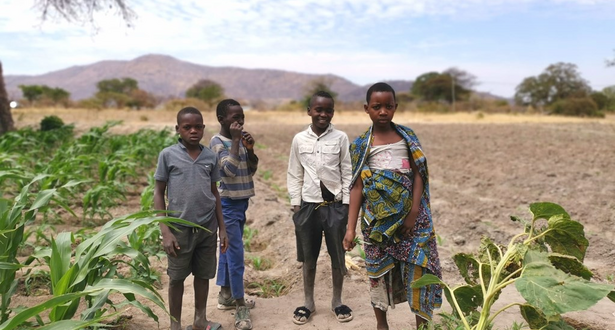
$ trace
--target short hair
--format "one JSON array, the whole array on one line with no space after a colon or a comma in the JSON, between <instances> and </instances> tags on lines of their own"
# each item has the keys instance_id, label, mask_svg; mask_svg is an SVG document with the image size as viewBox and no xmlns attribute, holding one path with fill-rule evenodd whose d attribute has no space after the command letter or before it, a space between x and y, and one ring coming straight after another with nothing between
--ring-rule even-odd
<instances>
[{"instance_id":1,"label":"short hair","mask_svg":"<svg viewBox=\"0 0 615 330\"><path fill-rule=\"evenodd\" d=\"M216 110L216 116L219 117L225 117L230 106L240 106L239 102L233 99L224 99L218 103Z\"/></svg>"},{"instance_id":2,"label":"short hair","mask_svg":"<svg viewBox=\"0 0 615 330\"><path fill-rule=\"evenodd\" d=\"M373 85L367 90L366 97L366 101L369 105L371 98L372 93L377 92L391 92L393 95L395 101L396 99L395 92L393 88L388 84L383 82L378 82Z\"/></svg>"},{"instance_id":3,"label":"short hair","mask_svg":"<svg viewBox=\"0 0 615 330\"><path fill-rule=\"evenodd\" d=\"M308 106L311 107L311 105L315 98L320 97L327 98L331 100L334 104L334 99L332 95L326 91L321 90L316 92L311 96Z\"/></svg>"},{"instance_id":4,"label":"short hair","mask_svg":"<svg viewBox=\"0 0 615 330\"><path fill-rule=\"evenodd\" d=\"M177 124L179 125L181 117L187 114L194 114L203 117L201 113L197 108L188 106L190 107L185 107L180 110L177 115Z\"/></svg>"}]
</instances>

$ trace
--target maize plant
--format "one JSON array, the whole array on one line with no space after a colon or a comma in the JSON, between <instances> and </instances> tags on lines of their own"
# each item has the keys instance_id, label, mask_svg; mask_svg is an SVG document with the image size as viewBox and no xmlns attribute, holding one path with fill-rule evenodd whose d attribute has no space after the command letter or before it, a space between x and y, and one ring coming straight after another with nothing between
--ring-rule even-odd
<instances>
[{"instance_id":1,"label":"maize plant","mask_svg":"<svg viewBox=\"0 0 615 330\"><path fill-rule=\"evenodd\" d=\"M12 202L5 199L0 199L0 291L1 298L0 307L0 322L4 322L7 318L11 311L9 309L11 298L15 291L17 283L15 279L16 271L24 266L17 261L17 253L23 244L24 233L24 229L26 225L34 221L38 212L50 207L50 202L56 199L59 195L58 191L69 189L73 186L63 186L56 189L51 189L41 190L34 194L30 192L31 187L46 177L43 175L39 175L23 187L20 193L16 196ZM4 176L0 171L0 179Z\"/></svg>"},{"instance_id":2,"label":"maize plant","mask_svg":"<svg viewBox=\"0 0 615 330\"><path fill-rule=\"evenodd\" d=\"M448 301L453 307L453 317L458 317L463 330L483 330L490 329L495 318L506 309L517 306L531 329L552 329L575 330L560 317L563 313L588 309L606 296L615 301L614 285L591 282L592 272L582 263L589 243L585 237L583 224L571 219L568 213L559 205L547 202L530 204L530 211L534 216L528 223L517 217L510 217L513 221L524 224L524 230L512 238L507 247L497 245L488 238L483 238L478 253L474 255L461 253L454 256L454 261L467 284L453 288L435 276L428 274L413 283L411 287L416 288L436 283L443 287ZM504 288L513 283L525 301L510 304L492 313L492 307Z\"/></svg>"},{"instance_id":3,"label":"maize plant","mask_svg":"<svg viewBox=\"0 0 615 330\"><path fill-rule=\"evenodd\" d=\"M157 291L147 280L147 274L140 274L142 277L125 276L118 271L118 265L125 264L140 271L144 269L150 270L147 256L131 245L126 243L124 239L144 227L151 228L162 222L170 226L177 224L192 226L190 222L175 218L157 216L155 210L137 213L114 219L103 226L99 232L74 247L75 241L72 233L64 232L51 240L51 246L39 249L31 259L40 259L49 267L53 298L49 301L22 311L0 325L0 330L10 330L27 323L33 316L39 326L51 326L76 327L86 324L93 324L115 315L108 310L117 309L128 304L135 306L157 322L158 318L150 308L142 304L135 296L140 296L154 303L166 312L163 299ZM86 304L87 309L80 313L79 320L73 320L82 301ZM110 294L117 291L123 295L123 301L114 302ZM43 320L39 315L43 310L49 310L48 321Z\"/></svg>"}]
</instances>

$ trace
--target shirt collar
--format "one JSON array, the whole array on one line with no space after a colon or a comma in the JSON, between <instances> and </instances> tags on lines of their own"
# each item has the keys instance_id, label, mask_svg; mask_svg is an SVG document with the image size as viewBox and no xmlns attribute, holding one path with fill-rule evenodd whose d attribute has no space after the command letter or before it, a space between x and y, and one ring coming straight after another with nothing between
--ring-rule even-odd
<instances>
[{"instance_id":1,"label":"shirt collar","mask_svg":"<svg viewBox=\"0 0 615 330\"><path fill-rule=\"evenodd\" d=\"M182 144L182 139L180 138L178 138L178 144L182 149L187 150L187 149L183 143ZM203 150L204 146L200 144L199 145L200 150Z\"/></svg>"},{"instance_id":2,"label":"shirt collar","mask_svg":"<svg viewBox=\"0 0 615 330\"><path fill-rule=\"evenodd\" d=\"M334 128L334 125L330 123L328 127L320 136L313 132L312 128L312 124L310 124L307 128L308 134L310 134L316 137L321 137L326 135L331 132Z\"/></svg>"}]
</instances>

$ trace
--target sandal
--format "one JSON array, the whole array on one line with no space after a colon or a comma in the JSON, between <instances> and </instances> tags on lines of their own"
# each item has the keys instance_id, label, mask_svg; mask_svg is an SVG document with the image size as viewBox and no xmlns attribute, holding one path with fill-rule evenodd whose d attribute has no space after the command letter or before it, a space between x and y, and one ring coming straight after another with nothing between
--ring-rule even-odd
<instances>
[{"instance_id":1,"label":"sandal","mask_svg":"<svg viewBox=\"0 0 615 330\"><path fill-rule=\"evenodd\" d=\"M334 309L334 313L336 317L337 320L341 323L348 322L352 320L353 319L352 310L346 305L340 305ZM348 315L348 317L342 317L346 315Z\"/></svg>"},{"instance_id":2,"label":"sandal","mask_svg":"<svg viewBox=\"0 0 615 330\"><path fill-rule=\"evenodd\" d=\"M239 306L236 311L235 318L235 329L238 330L248 330L252 329L252 325L250 317L250 309L246 306Z\"/></svg>"},{"instance_id":3,"label":"sandal","mask_svg":"<svg viewBox=\"0 0 615 330\"><path fill-rule=\"evenodd\" d=\"M207 326L206 326L205 330L218 330L222 327L220 323L212 322L208 322ZM193 328L192 325L188 325L186 328L186 330L199 330Z\"/></svg>"},{"instance_id":4,"label":"sandal","mask_svg":"<svg viewBox=\"0 0 615 330\"><path fill-rule=\"evenodd\" d=\"M303 306L299 307L297 307L293 313L293 318L292 320L294 324L301 325L306 324L309 320L311 316L316 312L314 311L310 311L307 307ZM303 318L303 320L300 319Z\"/></svg>"},{"instance_id":5,"label":"sandal","mask_svg":"<svg viewBox=\"0 0 615 330\"><path fill-rule=\"evenodd\" d=\"M217 309L222 310L227 310L236 309L236 300L231 297L225 298L220 294L218 296L218 300ZM245 302L245 306L251 309L255 307L255 300L250 298L244 298Z\"/></svg>"}]
</instances>

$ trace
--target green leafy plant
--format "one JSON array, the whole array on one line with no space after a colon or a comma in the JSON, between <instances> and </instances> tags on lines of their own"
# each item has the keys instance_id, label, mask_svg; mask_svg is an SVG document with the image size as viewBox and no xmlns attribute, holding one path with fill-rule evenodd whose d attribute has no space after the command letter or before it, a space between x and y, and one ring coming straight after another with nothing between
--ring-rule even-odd
<instances>
[{"instance_id":1,"label":"green leafy plant","mask_svg":"<svg viewBox=\"0 0 615 330\"><path fill-rule=\"evenodd\" d=\"M280 281L273 279L267 279L262 282L253 282L248 284L247 288L252 289L256 289L255 294L261 297L265 298L278 297L286 293L288 289L287 285Z\"/></svg>"},{"instance_id":2,"label":"green leafy plant","mask_svg":"<svg viewBox=\"0 0 615 330\"><path fill-rule=\"evenodd\" d=\"M248 258L250 259L255 270L260 271L270 269L272 265L270 260L269 259L258 256L252 256Z\"/></svg>"},{"instance_id":3,"label":"green leafy plant","mask_svg":"<svg viewBox=\"0 0 615 330\"><path fill-rule=\"evenodd\" d=\"M47 116L42 119L40 123L40 130L43 131L48 131L61 128L65 125L62 119L57 116L53 115L50 116Z\"/></svg>"},{"instance_id":4,"label":"green leafy plant","mask_svg":"<svg viewBox=\"0 0 615 330\"><path fill-rule=\"evenodd\" d=\"M191 226L189 222L176 218L158 217L155 211L140 212L115 219L107 223L93 236L77 244L72 233L63 232L53 238L51 246L43 248L36 252L32 258L42 259L49 269L53 298L44 303L27 309L10 318L0 326L0 330L13 329L44 310L50 310L48 323L39 317L35 318L39 326L52 325L57 328L92 322L97 323L114 315L108 309L118 309L126 305L135 306L157 322L158 318L151 309L136 299L137 295L145 298L166 311L162 297L144 276L125 276L117 270L121 264L134 268L136 259L137 265L149 267L149 262L147 257L124 241L124 238L142 227L152 227L161 222L171 225L175 223ZM82 301L86 302L87 309L81 312L80 320L72 320L76 314L78 306ZM113 302L110 296L111 292L121 292L125 299L120 302Z\"/></svg>"},{"instance_id":5,"label":"green leafy plant","mask_svg":"<svg viewBox=\"0 0 615 330\"><path fill-rule=\"evenodd\" d=\"M252 239L257 235L258 231L258 230L250 228L250 227L246 225L243 230L243 243L245 251L250 252L251 252L252 244Z\"/></svg>"},{"instance_id":6,"label":"green leafy plant","mask_svg":"<svg viewBox=\"0 0 615 330\"><path fill-rule=\"evenodd\" d=\"M495 244L488 238L483 238L478 253L474 255L461 253L454 256L454 261L467 284L453 288L435 276L429 273L413 283L411 287L416 288L432 284L442 285L448 301L452 304L454 316L462 322L464 330L484 330L490 328L495 318L506 309L517 306L531 329L572 329L561 316L562 313L587 309L605 297L615 301L614 285L591 282L592 272L582 263L589 243L585 236L582 224L571 219L568 213L558 204L544 202L531 204L529 208L534 217L528 222L516 217L510 217L513 221L524 225L523 232L514 236L506 247ZM492 308L504 288L513 283L525 301L512 303L494 312Z\"/></svg>"}]
</instances>

